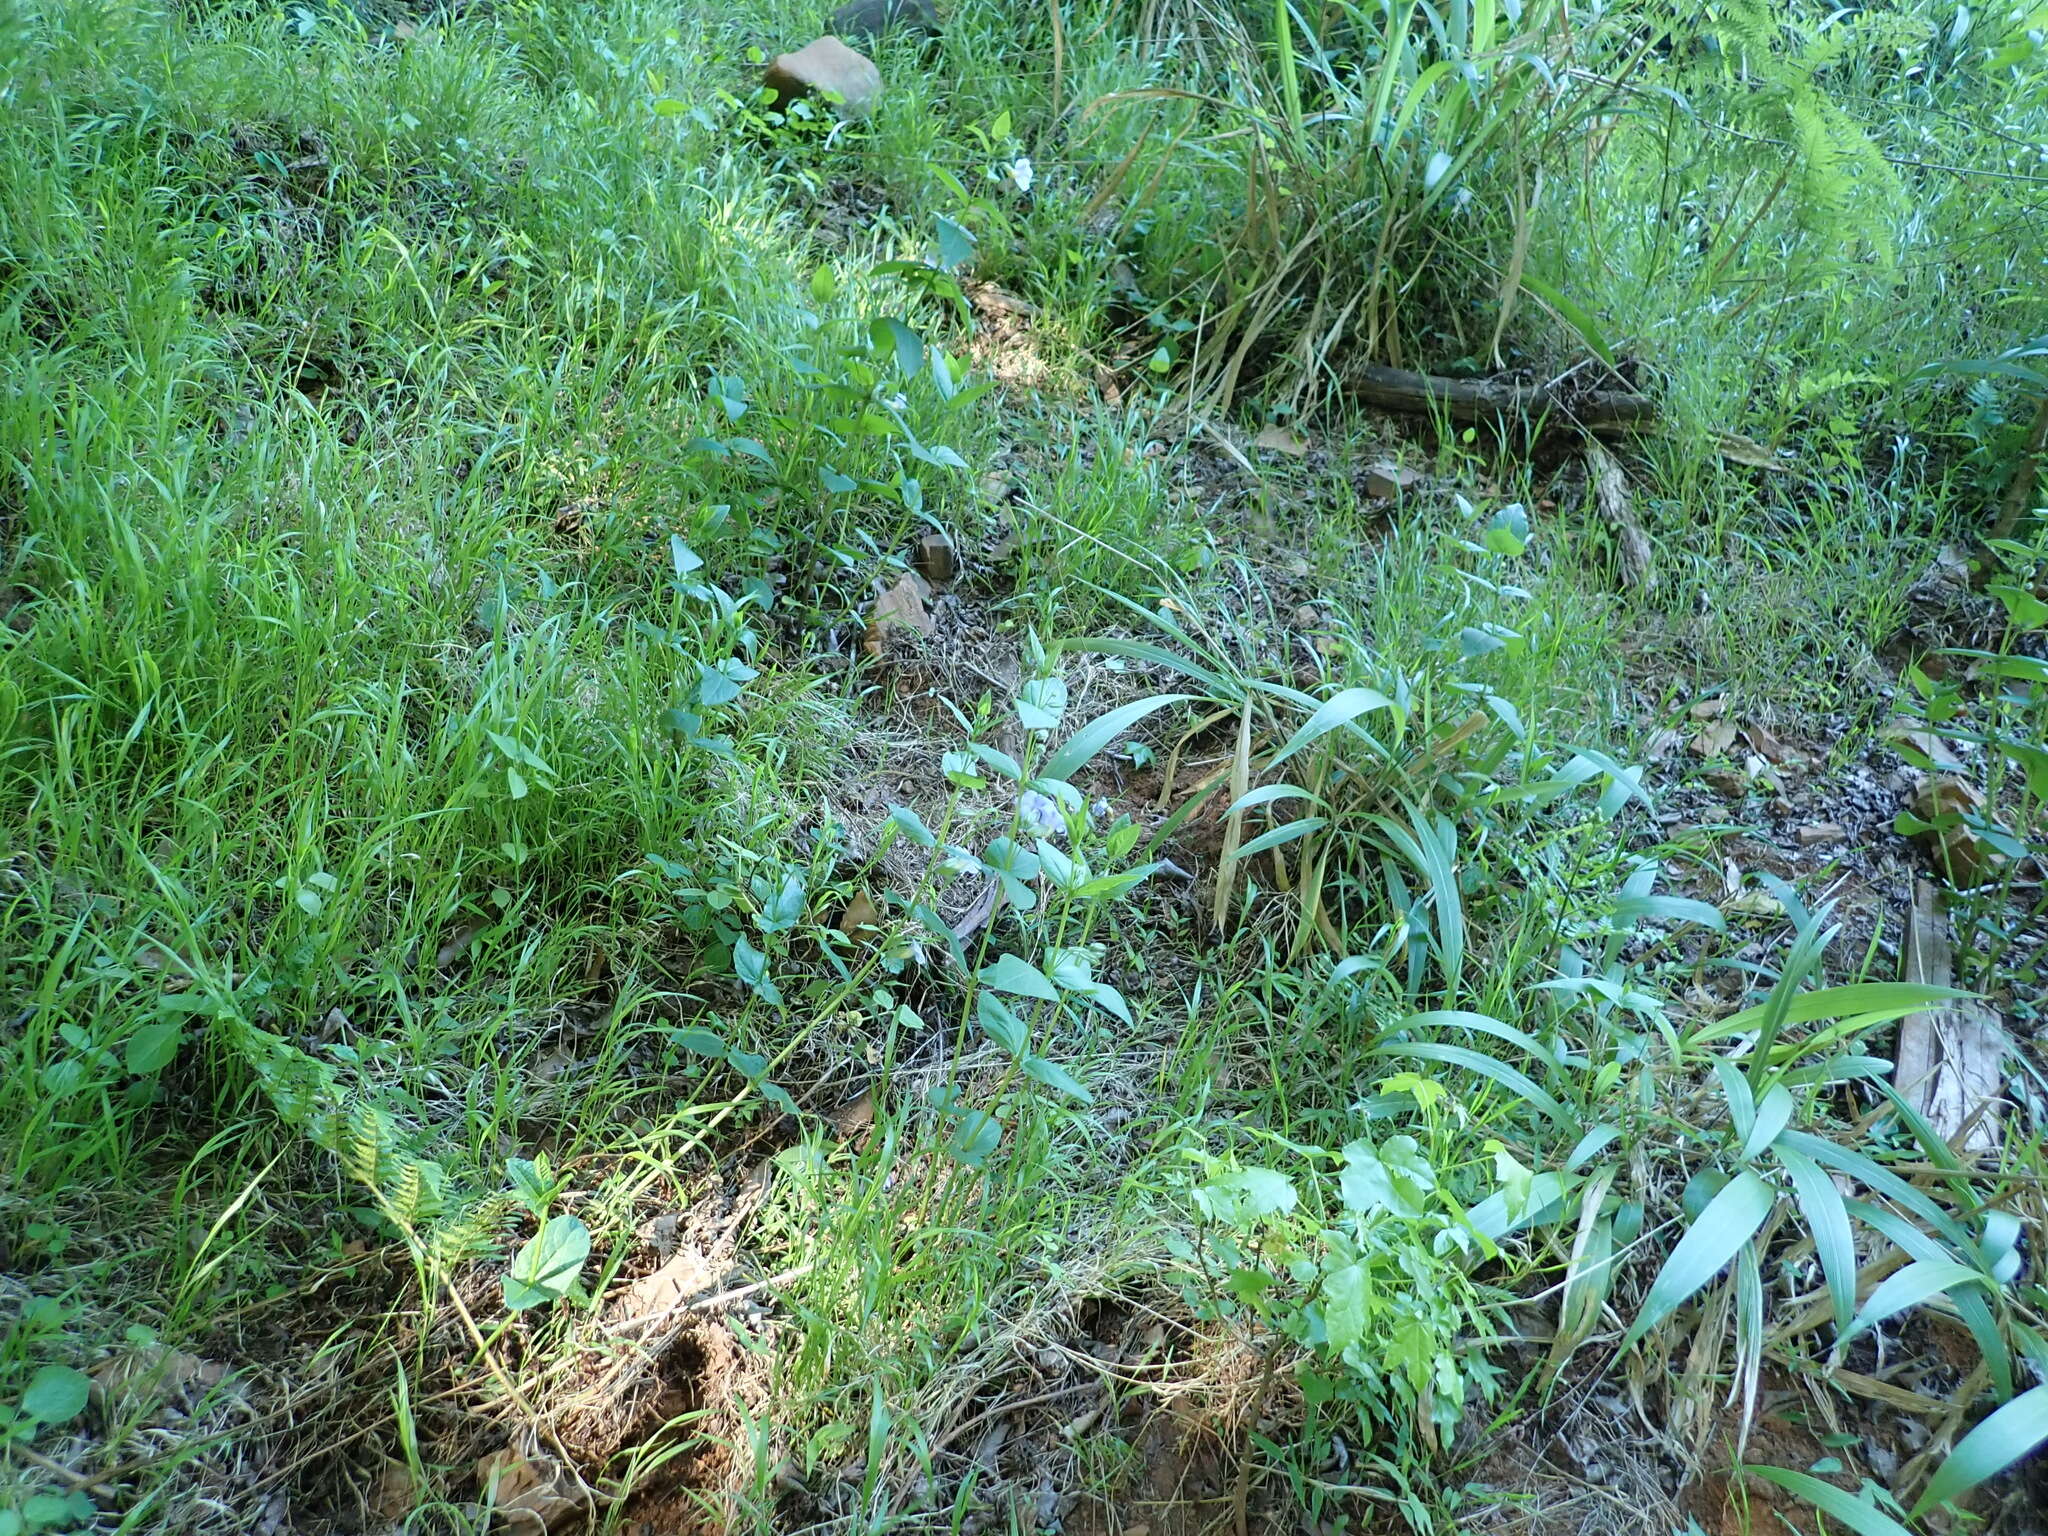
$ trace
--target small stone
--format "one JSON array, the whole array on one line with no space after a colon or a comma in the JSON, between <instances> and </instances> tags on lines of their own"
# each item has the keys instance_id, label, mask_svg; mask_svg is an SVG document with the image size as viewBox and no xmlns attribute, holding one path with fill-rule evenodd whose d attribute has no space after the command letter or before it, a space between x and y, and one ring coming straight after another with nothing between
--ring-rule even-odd
<instances>
[{"instance_id":1,"label":"small stone","mask_svg":"<svg viewBox=\"0 0 2048 1536\"><path fill-rule=\"evenodd\" d=\"M894 26L934 35L941 29L932 0L850 0L832 13L832 31L837 35L859 39L874 39Z\"/></svg>"},{"instance_id":2,"label":"small stone","mask_svg":"<svg viewBox=\"0 0 2048 1536\"><path fill-rule=\"evenodd\" d=\"M1841 825L1834 823L1817 823L1802 826L1796 831L1797 842L1806 847L1828 845L1846 840L1847 832Z\"/></svg>"},{"instance_id":3,"label":"small stone","mask_svg":"<svg viewBox=\"0 0 2048 1536\"><path fill-rule=\"evenodd\" d=\"M778 55L764 72L764 84L776 92L781 103L812 93L833 101L843 116L866 116L881 91L882 81L877 65L833 36L821 37L793 53Z\"/></svg>"},{"instance_id":4,"label":"small stone","mask_svg":"<svg viewBox=\"0 0 2048 1536\"><path fill-rule=\"evenodd\" d=\"M954 548L950 540L942 533L929 533L920 538L912 558L912 567L935 589L950 585L957 575L957 562Z\"/></svg>"},{"instance_id":5,"label":"small stone","mask_svg":"<svg viewBox=\"0 0 2048 1536\"><path fill-rule=\"evenodd\" d=\"M1367 495L1382 500L1394 500L1420 483L1423 478L1418 471L1390 462L1374 464L1364 474L1364 484Z\"/></svg>"}]
</instances>

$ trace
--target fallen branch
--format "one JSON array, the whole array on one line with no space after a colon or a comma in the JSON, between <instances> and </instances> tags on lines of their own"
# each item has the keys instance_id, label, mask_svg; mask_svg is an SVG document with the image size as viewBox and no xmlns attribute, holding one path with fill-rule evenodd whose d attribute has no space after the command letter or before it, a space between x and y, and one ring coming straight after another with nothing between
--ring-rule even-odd
<instances>
[{"instance_id":1,"label":"fallen branch","mask_svg":"<svg viewBox=\"0 0 2048 1536\"><path fill-rule=\"evenodd\" d=\"M1654 589L1656 582L1652 543L1636 519L1626 477L1617 459L1590 436L1585 443L1585 458L1598 512L1611 529L1617 542L1622 577L1626 585L1644 590Z\"/></svg>"},{"instance_id":2,"label":"fallen branch","mask_svg":"<svg viewBox=\"0 0 2048 1536\"><path fill-rule=\"evenodd\" d=\"M1551 416L1594 433L1624 433L1646 427L1655 421L1658 408L1650 398L1634 392L1552 384L1534 384L1501 378L1455 379L1378 366L1360 368L1350 379L1350 392L1362 401L1386 409L1410 412L1441 410L1455 420L1468 422L1500 417L1520 417L1531 420Z\"/></svg>"},{"instance_id":3,"label":"fallen branch","mask_svg":"<svg viewBox=\"0 0 2048 1536\"><path fill-rule=\"evenodd\" d=\"M1901 1095L1926 1119L1936 1134L1967 1155L1992 1154L1999 1145L1999 1105L2007 1040L1996 1014L1971 997L1932 1007L1909 1016L1900 1024L1894 1080ZM1933 882L1918 880L1907 933L1905 980L1945 988L1953 985L1953 956L1949 921Z\"/></svg>"}]
</instances>

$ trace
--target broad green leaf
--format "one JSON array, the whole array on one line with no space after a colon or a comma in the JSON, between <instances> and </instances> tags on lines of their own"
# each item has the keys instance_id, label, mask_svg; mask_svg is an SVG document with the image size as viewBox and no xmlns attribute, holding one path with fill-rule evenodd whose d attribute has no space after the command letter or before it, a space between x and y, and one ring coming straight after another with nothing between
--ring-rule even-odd
<instances>
[{"instance_id":1,"label":"broad green leaf","mask_svg":"<svg viewBox=\"0 0 2048 1536\"><path fill-rule=\"evenodd\" d=\"M517 1312L561 1299L576 1281L590 1253L591 1238L583 1223L573 1216L560 1215L547 1222L518 1252L502 1282L507 1307Z\"/></svg>"},{"instance_id":2,"label":"broad green leaf","mask_svg":"<svg viewBox=\"0 0 2048 1536\"><path fill-rule=\"evenodd\" d=\"M952 219L940 215L936 218L939 252L939 266L950 273L973 261L976 243L971 233Z\"/></svg>"},{"instance_id":3,"label":"broad green leaf","mask_svg":"<svg viewBox=\"0 0 2048 1536\"><path fill-rule=\"evenodd\" d=\"M781 1003L780 992L767 972L767 956L743 936L734 941L733 960L736 974L755 994L771 1004Z\"/></svg>"},{"instance_id":4,"label":"broad green leaf","mask_svg":"<svg viewBox=\"0 0 2048 1536\"><path fill-rule=\"evenodd\" d=\"M1377 690L1361 687L1353 687L1342 690L1320 705L1307 721L1295 732L1271 762L1270 767L1276 768L1290 757L1330 732L1350 724L1363 714L1392 707L1393 701ZM1380 750L1379 742L1367 737L1376 752Z\"/></svg>"},{"instance_id":5,"label":"broad green leaf","mask_svg":"<svg viewBox=\"0 0 2048 1536\"><path fill-rule=\"evenodd\" d=\"M1077 864L1074 858L1043 837L1035 841L1035 850L1039 859L1042 873L1056 888L1071 893L1090 876L1085 864Z\"/></svg>"},{"instance_id":6,"label":"broad green leaf","mask_svg":"<svg viewBox=\"0 0 2048 1536\"><path fill-rule=\"evenodd\" d=\"M1344 1147L1346 1164L1340 1176L1340 1191L1346 1209L1362 1214L1384 1208L1405 1219L1417 1219L1426 1214L1436 1183L1435 1173L1412 1136L1394 1136L1378 1147L1363 1138Z\"/></svg>"},{"instance_id":7,"label":"broad green leaf","mask_svg":"<svg viewBox=\"0 0 2048 1536\"><path fill-rule=\"evenodd\" d=\"M878 351L893 348L897 366L906 379L915 377L922 370L925 360L925 344L917 333L900 319L893 317L882 317L873 322L872 333Z\"/></svg>"},{"instance_id":8,"label":"broad green leaf","mask_svg":"<svg viewBox=\"0 0 2048 1536\"><path fill-rule=\"evenodd\" d=\"M723 1038L711 1030L699 1027L682 1027L669 1031L670 1039L682 1049L718 1060L725 1060L728 1048Z\"/></svg>"},{"instance_id":9,"label":"broad green leaf","mask_svg":"<svg viewBox=\"0 0 2048 1536\"><path fill-rule=\"evenodd\" d=\"M1707 1205L1661 1267L1641 1312L1625 1337L1623 1347L1629 1348L1710 1282L1727 1266L1738 1250L1754 1236L1775 1205L1775 1192L1754 1173L1746 1170L1734 1177Z\"/></svg>"},{"instance_id":10,"label":"broad green leaf","mask_svg":"<svg viewBox=\"0 0 2048 1536\"><path fill-rule=\"evenodd\" d=\"M1953 1261L1924 1259L1910 1263L1884 1280L1869 1296L1851 1324L1847 1337L1853 1337L1901 1312L1922 1304L1937 1295L1964 1284L1987 1285L1987 1279L1976 1269Z\"/></svg>"},{"instance_id":11,"label":"broad green leaf","mask_svg":"<svg viewBox=\"0 0 2048 1536\"><path fill-rule=\"evenodd\" d=\"M905 806L897 805L891 807L888 820L920 847L930 850L936 846L936 838L915 811Z\"/></svg>"},{"instance_id":12,"label":"broad green leaf","mask_svg":"<svg viewBox=\"0 0 2048 1536\"><path fill-rule=\"evenodd\" d=\"M1572 326L1598 358L1611 369L1617 367L1612 350L1589 313L1554 284L1534 273L1524 270L1520 276L1521 286Z\"/></svg>"},{"instance_id":13,"label":"broad green leaf","mask_svg":"<svg viewBox=\"0 0 2048 1536\"><path fill-rule=\"evenodd\" d=\"M1991 1374L1994 1392L2001 1400L2013 1395L2012 1356L1986 1295L1979 1288L1967 1287L1954 1291L1949 1299L1972 1336ZM1870 1226L1915 1259L1933 1262L1954 1262L1955 1255L1918 1226L1879 1202L1847 1201L1852 1218ZM1825 1166L1827 1160L1815 1158Z\"/></svg>"},{"instance_id":14,"label":"broad green leaf","mask_svg":"<svg viewBox=\"0 0 2048 1536\"><path fill-rule=\"evenodd\" d=\"M1058 992L1042 972L1016 955L1005 953L978 974L983 984L1011 994L1052 1002L1058 1002Z\"/></svg>"},{"instance_id":15,"label":"broad green leaf","mask_svg":"<svg viewBox=\"0 0 2048 1536\"><path fill-rule=\"evenodd\" d=\"M1196 1188L1194 1194L1197 1206L1207 1218L1241 1226L1273 1215L1283 1215L1293 1210L1299 1197L1291 1181L1275 1170L1256 1166L1237 1168Z\"/></svg>"},{"instance_id":16,"label":"broad green leaf","mask_svg":"<svg viewBox=\"0 0 2048 1536\"><path fill-rule=\"evenodd\" d=\"M1863 1536L1913 1536L1907 1528L1873 1505L1838 1487L1808 1474L1775 1467L1745 1467L1745 1473L1773 1483L1804 1500L1829 1517Z\"/></svg>"},{"instance_id":17,"label":"broad green leaf","mask_svg":"<svg viewBox=\"0 0 2048 1536\"><path fill-rule=\"evenodd\" d=\"M1370 1313L1368 1302L1369 1282L1363 1267L1355 1263L1343 1266L1326 1274L1323 1279L1322 1300L1326 1335L1331 1349L1339 1354L1364 1340L1368 1329Z\"/></svg>"},{"instance_id":18,"label":"broad green leaf","mask_svg":"<svg viewBox=\"0 0 2048 1536\"><path fill-rule=\"evenodd\" d=\"M993 992L983 991L977 998L977 1018L984 1033L1013 1055L1021 1056L1025 1051L1028 1041L1028 1030L1022 1020Z\"/></svg>"},{"instance_id":19,"label":"broad green leaf","mask_svg":"<svg viewBox=\"0 0 2048 1536\"><path fill-rule=\"evenodd\" d=\"M1854 1309L1857 1267L1855 1242L1843 1195L1831 1177L1816 1163L1799 1150L1781 1145L1772 1148L1773 1155L1792 1177L1795 1201L1809 1229L1833 1303L1837 1336L1847 1335Z\"/></svg>"},{"instance_id":20,"label":"broad green leaf","mask_svg":"<svg viewBox=\"0 0 2048 1536\"><path fill-rule=\"evenodd\" d=\"M2001 1406L1970 1431L1947 1457L1912 1508L1913 1518L1963 1494L2020 1461L2048 1439L2048 1384L2035 1387Z\"/></svg>"},{"instance_id":21,"label":"broad green leaf","mask_svg":"<svg viewBox=\"0 0 2048 1536\"><path fill-rule=\"evenodd\" d=\"M142 1025L127 1041L124 1051L124 1064L130 1075L147 1076L160 1071L175 1059L183 1038L182 1027L175 1022Z\"/></svg>"},{"instance_id":22,"label":"broad green leaf","mask_svg":"<svg viewBox=\"0 0 2048 1536\"><path fill-rule=\"evenodd\" d=\"M1067 684L1057 676L1035 679L1022 685L1015 700L1015 707L1020 721L1026 730L1051 731L1058 727L1066 707L1068 695Z\"/></svg>"},{"instance_id":23,"label":"broad green leaf","mask_svg":"<svg viewBox=\"0 0 2048 1536\"><path fill-rule=\"evenodd\" d=\"M1042 1057L1028 1056L1023 1061L1023 1070L1032 1078L1084 1104L1093 1104L1093 1094L1062 1067Z\"/></svg>"},{"instance_id":24,"label":"broad green leaf","mask_svg":"<svg viewBox=\"0 0 2048 1536\"><path fill-rule=\"evenodd\" d=\"M89 1397L90 1381L86 1374L70 1366L46 1365L36 1370L21 1400L21 1412L43 1426L67 1423L85 1409Z\"/></svg>"},{"instance_id":25,"label":"broad green leaf","mask_svg":"<svg viewBox=\"0 0 2048 1536\"><path fill-rule=\"evenodd\" d=\"M1041 772L1047 779L1066 780L1137 723L1158 710L1188 700L1191 696L1183 694L1166 694L1140 699L1108 711L1076 730L1046 762Z\"/></svg>"},{"instance_id":26,"label":"broad green leaf","mask_svg":"<svg viewBox=\"0 0 2048 1536\"><path fill-rule=\"evenodd\" d=\"M948 1152L958 1161L970 1167L980 1167L986 1159L1001 1143L1002 1123L986 1112L973 1109L962 1114L948 1143Z\"/></svg>"},{"instance_id":27,"label":"broad green leaf","mask_svg":"<svg viewBox=\"0 0 2048 1536\"><path fill-rule=\"evenodd\" d=\"M1753 1092L1740 1067L1724 1056L1713 1061L1713 1070L1721 1085L1729 1110L1730 1122L1737 1136L1746 1141L1752 1132L1756 1117L1756 1105Z\"/></svg>"},{"instance_id":28,"label":"broad green leaf","mask_svg":"<svg viewBox=\"0 0 2048 1536\"><path fill-rule=\"evenodd\" d=\"M1465 1223L1488 1242L1494 1242L1513 1231L1564 1218L1566 1197L1571 1193L1571 1181L1556 1171L1537 1172L1518 1202L1510 1202L1509 1191L1499 1190L1466 1212ZM1511 1203L1518 1205L1518 1209L1510 1210Z\"/></svg>"}]
</instances>

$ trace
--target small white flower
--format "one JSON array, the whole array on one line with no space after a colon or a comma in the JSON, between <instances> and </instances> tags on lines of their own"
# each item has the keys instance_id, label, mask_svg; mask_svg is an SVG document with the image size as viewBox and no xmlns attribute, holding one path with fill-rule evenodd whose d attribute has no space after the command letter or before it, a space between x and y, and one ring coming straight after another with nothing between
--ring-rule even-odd
<instances>
[{"instance_id":1,"label":"small white flower","mask_svg":"<svg viewBox=\"0 0 2048 1536\"><path fill-rule=\"evenodd\" d=\"M1033 183L1035 174L1029 157L1021 156L1006 167L1007 174L1019 191L1028 193Z\"/></svg>"}]
</instances>

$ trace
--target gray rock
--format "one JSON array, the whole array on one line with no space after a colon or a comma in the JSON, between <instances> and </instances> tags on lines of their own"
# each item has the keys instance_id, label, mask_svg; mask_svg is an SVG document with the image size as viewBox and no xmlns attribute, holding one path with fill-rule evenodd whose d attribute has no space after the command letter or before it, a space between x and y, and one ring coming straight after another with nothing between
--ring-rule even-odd
<instances>
[{"instance_id":1,"label":"gray rock","mask_svg":"<svg viewBox=\"0 0 2048 1536\"><path fill-rule=\"evenodd\" d=\"M939 21L932 0L850 0L833 12L831 26L834 35L870 41L894 27L931 34L940 31Z\"/></svg>"}]
</instances>

